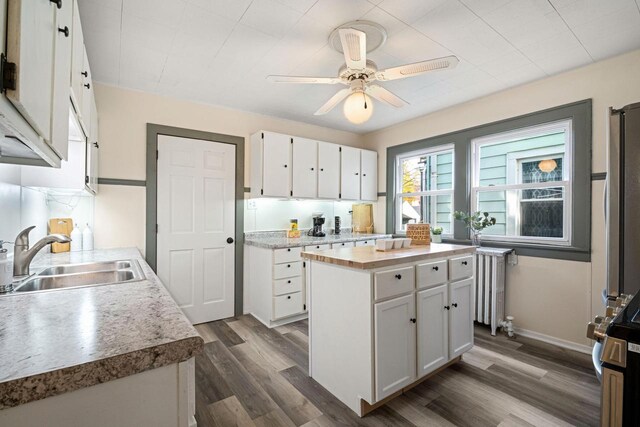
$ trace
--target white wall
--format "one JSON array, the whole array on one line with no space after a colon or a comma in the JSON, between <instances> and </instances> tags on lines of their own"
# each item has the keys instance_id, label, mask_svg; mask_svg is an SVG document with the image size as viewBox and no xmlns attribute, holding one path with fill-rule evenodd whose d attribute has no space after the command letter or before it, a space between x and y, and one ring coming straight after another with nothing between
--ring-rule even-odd
<instances>
[{"instance_id":1,"label":"white wall","mask_svg":"<svg viewBox=\"0 0 640 427\"><path fill-rule=\"evenodd\" d=\"M99 117L100 159L99 177L114 178L138 180L146 180L146 124L150 123L245 137L245 186L249 187L250 153L249 135L259 130L266 130L354 146L361 146L362 136L351 133L283 119L175 99L95 83L97 105ZM136 246L144 251L145 243L145 188L101 185L96 200L96 227L95 231L96 247ZM270 229L274 224L266 224Z\"/></svg>"},{"instance_id":2,"label":"white wall","mask_svg":"<svg viewBox=\"0 0 640 427\"><path fill-rule=\"evenodd\" d=\"M468 102L365 135L365 147L379 150L379 191L386 191L386 147L472 127L589 98L593 98L593 149L592 172L606 172L606 151L608 106L620 107L640 100L640 50ZM592 261L588 263L521 257L518 265L508 269L507 312L516 317L515 326L580 345L589 345L590 341L585 338L585 325L594 315L603 312L600 294L605 285L605 260L603 202L604 181L594 181L592 187ZM384 224L386 200L383 196L378 203L375 221L379 231Z\"/></svg>"}]
</instances>

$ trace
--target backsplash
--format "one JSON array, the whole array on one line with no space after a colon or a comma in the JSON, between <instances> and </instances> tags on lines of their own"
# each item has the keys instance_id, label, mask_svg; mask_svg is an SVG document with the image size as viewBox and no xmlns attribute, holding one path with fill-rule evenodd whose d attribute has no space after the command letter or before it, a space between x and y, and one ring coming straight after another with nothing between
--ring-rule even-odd
<instances>
[{"instance_id":1,"label":"backsplash","mask_svg":"<svg viewBox=\"0 0 640 427\"><path fill-rule=\"evenodd\" d=\"M283 200L262 198L245 200L245 232L260 231L285 230L289 228L290 219L298 219L299 229L308 229L312 227L312 214L321 211L326 219L325 230L334 229L334 216L341 216L341 228L351 228L352 222L352 216L350 212L355 202L339 201L305 200Z\"/></svg>"},{"instance_id":2,"label":"backsplash","mask_svg":"<svg viewBox=\"0 0 640 427\"><path fill-rule=\"evenodd\" d=\"M24 187L20 186L20 166L2 164L0 168L0 240L13 241L19 232L28 226L35 225L36 227L30 234L30 239L33 243L48 234L48 219L60 217L71 218L83 229L85 222L93 228L94 218L94 197L87 194L80 195L76 194L64 194L59 192L53 193L46 189ZM6 245L7 249L12 253L13 245Z\"/></svg>"}]
</instances>

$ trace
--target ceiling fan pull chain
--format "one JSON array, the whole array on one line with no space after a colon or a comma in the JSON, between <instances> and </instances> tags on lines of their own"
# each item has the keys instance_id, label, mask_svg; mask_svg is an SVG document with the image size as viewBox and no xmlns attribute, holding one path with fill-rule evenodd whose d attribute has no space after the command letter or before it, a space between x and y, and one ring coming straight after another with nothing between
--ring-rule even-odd
<instances>
[{"instance_id":1,"label":"ceiling fan pull chain","mask_svg":"<svg viewBox=\"0 0 640 427\"><path fill-rule=\"evenodd\" d=\"M365 93L363 90L362 95L363 93L364 105L364 109L367 109L367 102Z\"/></svg>"}]
</instances>

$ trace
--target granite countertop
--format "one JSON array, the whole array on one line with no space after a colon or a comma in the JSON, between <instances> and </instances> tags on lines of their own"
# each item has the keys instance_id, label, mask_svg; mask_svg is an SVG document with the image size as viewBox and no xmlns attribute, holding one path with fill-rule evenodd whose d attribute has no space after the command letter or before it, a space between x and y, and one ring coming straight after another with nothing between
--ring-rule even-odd
<instances>
[{"instance_id":1,"label":"granite countertop","mask_svg":"<svg viewBox=\"0 0 640 427\"><path fill-rule=\"evenodd\" d=\"M350 248L343 248L320 251L306 251L302 253L302 257L312 260L347 267L359 269L371 269L431 259L448 256L472 254L476 251L476 247L470 246L432 243L431 245L413 245L408 248L385 251L379 251L374 247L369 246Z\"/></svg>"},{"instance_id":2,"label":"granite countertop","mask_svg":"<svg viewBox=\"0 0 640 427\"><path fill-rule=\"evenodd\" d=\"M45 266L102 261L137 259L146 277L143 281L28 293L0 295L0 358L2 365L0 372L0 409L11 407L187 360L203 350L203 340L178 307L158 278L135 248L56 254L40 254L32 263L32 270L38 270Z\"/></svg>"},{"instance_id":3,"label":"granite countertop","mask_svg":"<svg viewBox=\"0 0 640 427\"><path fill-rule=\"evenodd\" d=\"M392 236L388 234L345 233L337 234L328 234L324 237L316 237L306 235L306 231L301 231L301 238L286 238L286 232L253 232L245 234L245 244L265 248L274 249L307 246L310 245L317 245L346 242L367 240L374 239L389 238Z\"/></svg>"}]
</instances>

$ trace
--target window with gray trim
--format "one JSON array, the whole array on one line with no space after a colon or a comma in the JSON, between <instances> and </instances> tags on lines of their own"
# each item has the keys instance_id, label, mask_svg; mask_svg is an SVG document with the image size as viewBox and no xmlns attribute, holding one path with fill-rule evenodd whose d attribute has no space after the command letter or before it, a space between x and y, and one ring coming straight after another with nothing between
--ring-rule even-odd
<instances>
[{"instance_id":1,"label":"window with gray trim","mask_svg":"<svg viewBox=\"0 0 640 427\"><path fill-rule=\"evenodd\" d=\"M510 208L518 213L512 216L513 238L507 239L496 236L483 244L493 247L515 248L520 255L583 261L590 261L591 239L591 157L592 135L592 101L588 99L496 122L404 144L388 147L387 152L387 197L386 201L387 233L400 232L397 227L398 159L411 153L433 150L440 146L449 145L453 147L454 177L455 186L452 199L452 210L469 212L477 202L472 197L474 187L473 168L473 142L528 129L540 129L560 123L570 125L569 132L548 133L557 139L564 138L564 143L557 144L549 143L523 150L514 150L506 155L505 185L523 186L518 191L518 197ZM452 243L469 243L469 234L463 223L454 221L452 233L443 239ZM505 215L503 231L507 234L508 221Z\"/></svg>"}]
</instances>

